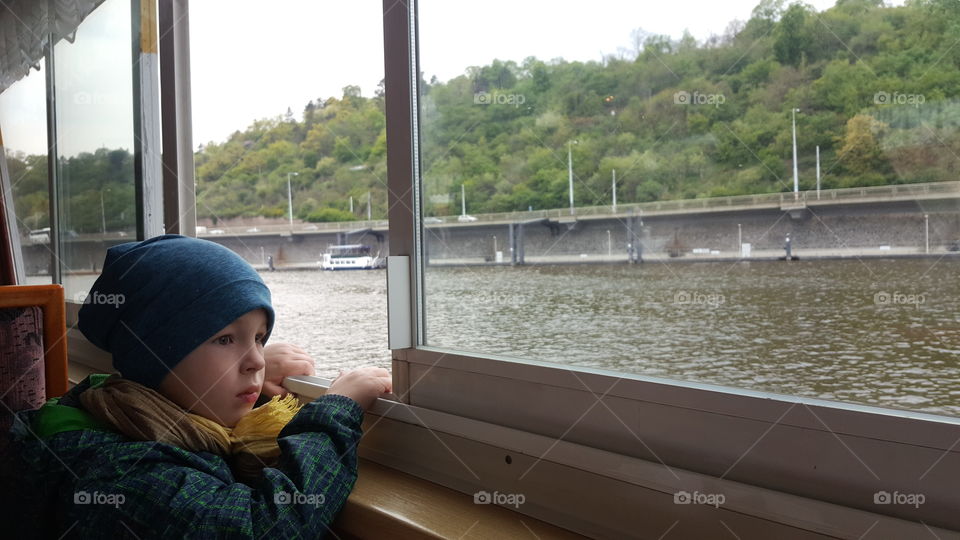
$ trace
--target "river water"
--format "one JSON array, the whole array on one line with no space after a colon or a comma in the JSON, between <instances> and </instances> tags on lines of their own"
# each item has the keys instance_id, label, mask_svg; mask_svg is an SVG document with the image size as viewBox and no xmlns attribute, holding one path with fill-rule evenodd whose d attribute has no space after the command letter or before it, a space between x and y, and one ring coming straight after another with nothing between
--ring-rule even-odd
<instances>
[{"instance_id":1,"label":"river water","mask_svg":"<svg viewBox=\"0 0 960 540\"><path fill-rule=\"evenodd\" d=\"M428 268L426 276L427 341L434 346L795 395L960 416L960 261L943 259L868 259L823 261L551 266ZM272 272L263 275L273 292L278 318L273 340L294 342L306 348L317 360L318 375L333 376L339 369L373 364L389 367L386 333L385 272Z\"/></svg>"}]
</instances>

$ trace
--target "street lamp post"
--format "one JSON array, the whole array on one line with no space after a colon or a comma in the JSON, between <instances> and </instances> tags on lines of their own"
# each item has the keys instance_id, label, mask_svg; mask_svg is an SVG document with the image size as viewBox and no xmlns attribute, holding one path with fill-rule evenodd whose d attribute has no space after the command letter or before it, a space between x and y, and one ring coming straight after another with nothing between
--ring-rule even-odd
<instances>
[{"instance_id":1,"label":"street lamp post","mask_svg":"<svg viewBox=\"0 0 960 540\"><path fill-rule=\"evenodd\" d=\"M572 142L568 140L568 172L569 192L569 196L570 212L572 216L574 213L573 173L572 168Z\"/></svg>"},{"instance_id":2,"label":"street lamp post","mask_svg":"<svg viewBox=\"0 0 960 540\"><path fill-rule=\"evenodd\" d=\"M798 186L798 176L797 153L796 119L796 113L800 110L797 108L792 108L792 127L793 149L793 178L795 199L799 199Z\"/></svg>"},{"instance_id":3,"label":"street lamp post","mask_svg":"<svg viewBox=\"0 0 960 540\"><path fill-rule=\"evenodd\" d=\"M298 172L287 172L288 180L288 204L289 220L291 232L293 231L293 224L292 201L291 176L298 176Z\"/></svg>"},{"instance_id":4,"label":"street lamp post","mask_svg":"<svg viewBox=\"0 0 960 540\"><path fill-rule=\"evenodd\" d=\"M820 200L821 178L820 158L819 145L816 145L816 179L817 199Z\"/></svg>"},{"instance_id":5,"label":"street lamp post","mask_svg":"<svg viewBox=\"0 0 960 540\"><path fill-rule=\"evenodd\" d=\"M616 172L614 168L612 171L612 213L616 214L617 204L616 178Z\"/></svg>"},{"instance_id":6,"label":"street lamp post","mask_svg":"<svg viewBox=\"0 0 960 540\"><path fill-rule=\"evenodd\" d=\"M101 231L102 235L105 235L105 210L103 190L100 191L101 212L101 216L102 224Z\"/></svg>"}]
</instances>

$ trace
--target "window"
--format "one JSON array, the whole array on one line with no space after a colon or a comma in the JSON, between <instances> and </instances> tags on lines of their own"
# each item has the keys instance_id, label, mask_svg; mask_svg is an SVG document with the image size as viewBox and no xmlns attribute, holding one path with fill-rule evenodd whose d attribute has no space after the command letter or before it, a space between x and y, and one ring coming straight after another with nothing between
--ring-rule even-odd
<instances>
[{"instance_id":1,"label":"window","mask_svg":"<svg viewBox=\"0 0 960 540\"><path fill-rule=\"evenodd\" d=\"M854 18L854 8L828 2L771 8L698 2L673 10L614 0L546 12L536 3L487 2L465 26L454 3L419 1L420 166L423 216L443 216L443 223L423 221L424 344L434 347L798 396L960 416L960 369L954 360L960 347L959 206L956 176L960 102L950 97L958 67L937 62L938 52L907 76L888 63L902 52L895 45L868 46L862 41L874 24L892 39L908 39L909 29L887 26L893 21L931 21L936 7L898 6L866 8L861 24L834 30ZM943 52L951 45L947 33L910 47ZM920 73L951 73L920 82Z\"/></svg>"},{"instance_id":2,"label":"window","mask_svg":"<svg viewBox=\"0 0 960 540\"><path fill-rule=\"evenodd\" d=\"M716 30L715 20L731 21L731 6L685 7L658 21L657 9L631 16L632 5L568 6L582 24L562 23L559 5L547 13L533 5L490 5L471 11L469 24L449 6L423 1L398 14L397 4L384 5L391 207L391 254L411 256L414 348L394 351L395 393L412 406L509 428L513 432L494 442L487 428L477 427L475 443L446 449L446 466L437 465L430 476L458 487L496 481L534 491L547 509L522 511L559 521L574 520L570 478L605 478L672 496L701 487L704 478L770 489L870 512L870 522L860 524L849 514L832 533L860 537L888 516L952 527L953 490L932 476L956 469L957 419L846 403L839 399L896 405L873 395L828 396L815 378L780 387L780 369L736 359L727 371L708 372L699 358L669 356L670 364L638 363L592 367L584 363L603 361L620 346L610 333L639 346L632 323L640 322L660 331L666 344L707 357L690 338L697 328L720 329L725 321L756 309L766 286L797 303L804 280L784 274L787 286L770 285L768 275L732 284L746 294L729 314L716 315L713 305L730 307L728 281L704 264L667 263L672 254L690 260L725 256L734 271L757 272L756 265L799 271L810 256L793 243L788 255L783 231L720 227L721 218L749 209L772 210L788 221L826 213L836 243L829 248L889 252L896 247L867 237L854 244L851 232L868 227L862 219L845 220L816 206L816 146L821 145L821 201L827 196L835 209L855 205L851 197L904 206L914 217L895 221L922 225L919 244L914 230L896 234L913 253L926 255L924 219L916 220L916 205L929 216L930 238L946 229L957 204L947 177L917 179L922 175L889 176L891 187L841 185L857 172L827 171L827 140L804 138L823 131L826 118L802 109L798 117L798 168L804 172L795 194L792 179L792 114L787 100L835 99L836 95L792 79L814 54L796 56L797 19L804 19L800 42L832 62L837 40L847 38L863 15L850 5L798 14L804 7L744 9L743 23ZM538 46L555 34L564 47L590 34L586 61L553 60L561 46L540 54L522 41L535 33ZM494 266L513 259L508 249L528 263L616 260L622 274L589 276L602 266ZM734 163L737 195L708 182L734 154L713 154L720 145L754 159ZM842 75L830 79L871 110L885 99L875 88ZM747 69L781 38L779 61L736 73L740 81L718 81L743 52ZM623 21L668 22L672 37L613 31ZM875 285L853 285L866 299L848 307L892 315ZM886 505L884 494L898 491L941 501L943 508ZM787 101L788 110L772 113L731 107L735 85L763 108ZM430 66L446 51L469 71L459 79ZM628 51L600 56L596 43L626 33ZM531 458L521 471L490 465L498 452ZM613 216L613 170L617 171L618 210L626 213L618 231L601 224ZM498 204L547 194L554 202L507 209ZM712 353L744 345L725 334L713 334ZM564 90L545 104L527 98L537 86ZM612 527L613 510L593 507L590 524ZM953 298L937 307L936 328L947 328ZM893 287L906 283L878 272L887 263L857 254ZM837 285L833 273L805 277L825 284L821 303ZM638 314L636 300L652 294L660 309ZM631 292L625 286L644 272L651 291ZM681 521L694 515L666 503L657 508ZM666 171L687 179L670 199ZM381 441L369 452L413 458ZM543 110L544 104L581 115L576 122ZM661 141L648 132L669 133L675 121L680 139ZM760 251L801 260L760 262ZM726 507L753 515L765 502ZM894 5L879 13L897 20L906 12ZM692 28L690 13L704 13L705 27ZM767 80L780 81L776 94L759 88ZM479 42L485 57L472 61L470 47ZM567 207L572 162L575 205ZM690 485L678 471L705 474ZM768 183L766 194L747 189L760 180ZM783 314L753 317L773 326ZM765 134L744 139L749 123ZM645 172L631 179L624 177L633 165ZM949 244L939 244L937 255L946 260ZM798 312L822 322L817 309ZM806 516L802 528L826 518ZM520 150L530 145L542 147L528 156ZM529 236L517 246L521 223ZM812 326L804 331L817 336L826 331ZM566 78L549 78L565 66ZM567 471L552 481L547 471ZM750 265L732 264L750 254ZM491 23L482 11L502 16ZM703 28L725 33L714 39ZM596 141L612 134L610 146ZM831 37L830 25L845 31Z\"/></svg>"},{"instance_id":3,"label":"window","mask_svg":"<svg viewBox=\"0 0 960 540\"><path fill-rule=\"evenodd\" d=\"M306 349L317 361L317 375L333 378L342 369L372 364L389 365L389 351L386 347L386 278L381 263L387 255L387 196L383 91L383 56L381 14L376 3L321 3L310 1L286 1L265 12L259 2L243 1L229 4L193 2L190 6L191 79L196 181L197 236L228 246L258 268L270 289L278 316L271 341L293 343ZM327 254L338 253L337 245L365 248L376 261L365 263L358 257L330 260L320 270Z\"/></svg>"},{"instance_id":4,"label":"window","mask_svg":"<svg viewBox=\"0 0 960 540\"><path fill-rule=\"evenodd\" d=\"M109 246L137 239L137 220L134 169L133 78L131 50L131 4L123 0L106 0L78 26L73 42L64 40L54 46L53 53L55 60L54 84L56 100L57 195L59 210L59 257L65 294L69 301L81 303L99 271Z\"/></svg>"},{"instance_id":5,"label":"window","mask_svg":"<svg viewBox=\"0 0 960 540\"><path fill-rule=\"evenodd\" d=\"M82 302L110 244L136 239L136 214L133 161L134 154L130 3L119 0L106 0L94 10L71 32L70 24L77 24L78 11L53 15L53 51L35 60L42 69L16 82L0 96L4 134L8 140L7 152L27 283L57 281L65 285L67 302ZM41 25L29 27L22 38L38 38L46 31ZM55 123L48 127L47 95L52 94L55 109L49 112ZM52 202L48 166L52 159L54 169ZM33 52L41 50L41 44L19 43ZM48 149L56 148L56 156L48 156ZM54 208L56 219L51 219L50 209Z\"/></svg>"},{"instance_id":6,"label":"window","mask_svg":"<svg viewBox=\"0 0 960 540\"><path fill-rule=\"evenodd\" d=\"M39 71L33 71L0 94L0 125L13 198L17 228L23 258L26 284L43 284L52 282L48 185L47 174L47 150L45 100L45 70L41 62Z\"/></svg>"}]
</instances>

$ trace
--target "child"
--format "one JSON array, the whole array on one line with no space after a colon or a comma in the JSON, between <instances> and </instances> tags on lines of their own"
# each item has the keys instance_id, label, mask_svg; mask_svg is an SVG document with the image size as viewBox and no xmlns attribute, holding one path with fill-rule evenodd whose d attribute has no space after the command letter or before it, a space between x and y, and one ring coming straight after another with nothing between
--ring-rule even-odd
<instances>
[{"instance_id":1,"label":"child","mask_svg":"<svg viewBox=\"0 0 960 540\"><path fill-rule=\"evenodd\" d=\"M24 461L24 486L34 487L35 499L19 502L37 517L21 514L17 519L38 535L57 537L205 538L220 537L321 538L347 498L357 475L356 446L360 438L363 412L379 396L392 390L388 371L369 367L342 374L326 394L299 409L294 397L276 398L254 410L264 381L265 364L262 350L275 322L269 291L255 271L231 250L207 241L172 234L110 248L103 269L79 315L79 327L90 342L110 352L120 376L91 376L62 397L37 410L19 414L14 430Z\"/></svg>"}]
</instances>

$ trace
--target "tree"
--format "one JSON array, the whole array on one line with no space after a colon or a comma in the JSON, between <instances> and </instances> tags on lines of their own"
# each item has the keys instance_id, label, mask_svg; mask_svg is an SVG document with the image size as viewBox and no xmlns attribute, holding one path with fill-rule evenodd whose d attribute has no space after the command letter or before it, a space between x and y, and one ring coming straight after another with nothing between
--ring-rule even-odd
<instances>
[{"instance_id":1,"label":"tree","mask_svg":"<svg viewBox=\"0 0 960 540\"><path fill-rule=\"evenodd\" d=\"M863 176L869 174L885 173L889 172L890 167L877 140L877 135L886 129L887 125L866 114L858 114L847 121L845 133L841 141L842 145L839 151L839 157L842 169L854 175Z\"/></svg>"},{"instance_id":2,"label":"tree","mask_svg":"<svg viewBox=\"0 0 960 540\"><path fill-rule=\"evenodd\" d=\"M774 50L777 60L782 64L795 66L799 65L810 45L810 37L806 25L806 9L799 4L792 4L783 15L776 29L776 39L774 45Z\"/></svg>"}]
</instances>

